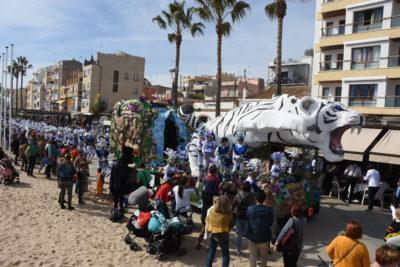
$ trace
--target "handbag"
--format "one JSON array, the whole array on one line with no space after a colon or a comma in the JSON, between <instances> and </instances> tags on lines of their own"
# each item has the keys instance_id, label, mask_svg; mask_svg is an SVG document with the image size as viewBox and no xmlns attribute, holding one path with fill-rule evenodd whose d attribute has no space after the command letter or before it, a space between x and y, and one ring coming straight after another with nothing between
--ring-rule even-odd
<instances>
[{"instance_id":1,"label":"handbag","mask_svg":"<svg viewBox=\"0 0 400 267\"><path fill-rule=\"evenodd\" d=\"M277 249L280 252L287 251L291 251L295 249L296 245L296 233L294 228L295 226L295 221L293 218L293 223L291 227L287 232L282 239L278 244Z\"/></svg>"}]
</instances>

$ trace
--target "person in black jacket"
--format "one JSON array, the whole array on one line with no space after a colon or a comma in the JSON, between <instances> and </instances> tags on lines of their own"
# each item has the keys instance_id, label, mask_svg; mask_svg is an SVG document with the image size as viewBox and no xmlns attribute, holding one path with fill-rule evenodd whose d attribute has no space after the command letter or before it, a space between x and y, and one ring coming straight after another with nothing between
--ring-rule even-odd
<instances>
[{"instance_id":1,"label":"person in black jacket","mask_svg":"<svg viewBox=\"0 0 400 267\"><path fill-rule=\"evenodd\" d=\"M117 160L117 161L113 166L111 171L110 182L110 191L113 197L114 204L114 208L119 208L120 211L123 211L124 205L124 195L129 193L128 182L128 176L131 171L128 166L129 162L129 155L130 157L129 149L124 147L121 158Z\"/></svg>"},{"instance_id":2,"label":"person in black jacket","mask_svg":"<svg viewBox=\"0 0 400 267\"><path fill-rule=\"evenodd\" d=\"M19 150L20 143L19 140L18 135L14 133L12 137L11 148L12 152L15 156L14 161L14 165L18 166Z\"/></svg>"}]
</instances>

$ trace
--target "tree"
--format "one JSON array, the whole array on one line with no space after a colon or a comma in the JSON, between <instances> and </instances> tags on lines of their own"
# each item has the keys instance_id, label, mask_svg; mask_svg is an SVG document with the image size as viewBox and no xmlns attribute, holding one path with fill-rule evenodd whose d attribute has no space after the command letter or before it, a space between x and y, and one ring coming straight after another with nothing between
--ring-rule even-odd
<instances>
[{"instance_id":1,"label":"tree","mask_svg":"<svg viewBox=\"0 0 400 267\"><path fill-rule=\"evenodd\" d=\"M18 93L17 95L18 90L18 86L20 70L20 66L19 66L17 61L13 60L12 65L12 73L13 71L11 78L16 78L16 92L15 105L16 111L18 114ZM11 66L8 66L8 73L11 73ZM11 95L12 93L12 91L13 87L11 90Z\"/></svg>"},{"instance_id":2,"label":"tree","mask_svg":"<svg viewBox=\"0 0 400 267\"><path fill-rule=\"evenodd\" d=\"M277 95L281 95L281 85L282 81L281 76L282 52L282 38L283 24L283 20L286 15L287 5L285 0L271 0L273 1L265 6L265 12L267 16L270 20L277 20L278 25L277 34L277 41L276 60L275 65L276 63L276 81Z\"/></svg>"},{"instance_id":3,"label":"tree","mask_svg":"<svg viewBox=\"0 0 400 267\"><path fill-rule=\"evenodd\" d=\"M27 72L27 70L32 68L33 67L31 63L30 65L29 62L26 57L22 56L21 56L17 58L17 62L19 66L20 76L21 80L20 87L20 104L21 110L23 107L23 77L26 76ZM17 95L16 97L18 97Z\"/></svg>"},{"instance_id":4,"label":"tree","mask_svg":"<svg viewBox=\"0 0 400 267\"><path fill-rule=\"evenodd\" d=\"M217 35L217 81L216 104L216 116L220 116L221 94L222 70L222 37L229 37L232 29L232 24L236 23L242 19L250 9L250 5L243 1L231 0L194 0L199 5L196 9L197 13L199 14L200 18L207 22L215 23L215 27Z\"/></svg>"},{"instance_id":5,"label":"tree","mask_svg":"<svg viewBox=\"0 0 400 267\"><path fill-rule=\"evenodd\" d=\"M161 29L168 29L173 31L168 34L168 39L170 43L175 43L176 48L175 61L175 74L172 91L172 100L174 108L177 108L178 99L177 94L178 80L179 76L180 56L180 50L182 42L182 36L185 31L189 31L194 38L198 34L203 34L203 30L204 26L202 22L193 22L194 8L185 8L185 1L180 2L169 3L167 10L163 10L160 15L153 18L152 21L158 24Z\"/></svg>"}]
</instances>

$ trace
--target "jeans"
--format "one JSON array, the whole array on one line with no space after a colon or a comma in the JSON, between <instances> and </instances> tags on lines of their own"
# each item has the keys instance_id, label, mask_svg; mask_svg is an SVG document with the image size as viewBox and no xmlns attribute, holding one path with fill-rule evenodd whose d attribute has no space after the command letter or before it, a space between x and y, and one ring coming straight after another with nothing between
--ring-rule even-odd
<instances>
[{"instance_id":1,"label":"jeans","mask_svg":"<svg viewBox=\"0 0 400 267\"><path fill-rule=\"evenodd\" d=\"M208 267L212 267L212 265L216 252L218 244L220 246L222 254L222 267L228 267L229 265L230 258L229 251L229 238L224 238L219 241L215 240L212 236L210 239L208 254L205 266Z\"/></svg>"},{"instance_id":2,"label":"jeans","mask_svg":"<svg viewBox=\"0 0 400 267\"><path fill-rule=\"evenodd\" d=\"M36 157L34 156L32 156L28 158L28 163L27 174L29 175L33 175L34 166L36 165Z\"/></svg>"},{"instance_id":3,"label":"jeans","mask_svg":"<svg viewBox=\"0 0 400 267\"><path fill-rule=\"evenodd\" d=\"M379 187L368 187L368 210L372 210L373 209L375 200L375 196L379 189Z\"/></svg>"},{"instance_id":4,"label":"jeans","mask_svg":"<svg viewBox=\"0 0 400 267\"><path fill-rule=\"evenodd\" d=\"M65 194L66 192L68 196L67 204L68 202L68 207L71 207L72 201L72 195L73 183L68 181L59 181L60 186L59 201L60 206L64 206Z\"/></svg>"},{"instance_id":5,"label":"jeans","mask_svg":"<svg viewBox=\"0 0 400 267\"><path fill-rule=\"evenodd\" d=\"M249 241L250 267L256 267L257 265L257 258L258 254L259 254L261 258L261 262L260 266L262 267L266 267L267 265L267 256L269 244L267 243L256 243Z\"/></svg>"},{"instance_id":6,"label":"jeans","mask_svg":"<svg viewBox=\"0 0 400 267\"><path fill-rule=\"evenodd\" d=\"M248 221L244 219L236 219L236 248L238 252L241 252L242 237L247 234L248 228Z\"/></svg>"},{"instance_id":7,"label":"jeans","mask_svg":"<svg viewBox=\"0 0 400 267\"><path fill-rule=\"evenodd\" d=\"M297 261L299 257L300 254L291 254L283 253L284 267L297 267Z\"/></svg>"}]
</instances>

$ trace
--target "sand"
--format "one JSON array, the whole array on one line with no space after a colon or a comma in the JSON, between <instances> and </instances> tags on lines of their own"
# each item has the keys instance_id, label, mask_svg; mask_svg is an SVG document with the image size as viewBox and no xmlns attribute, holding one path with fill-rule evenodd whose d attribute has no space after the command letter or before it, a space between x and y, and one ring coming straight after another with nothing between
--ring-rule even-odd
<instances>
[{"instance_id":1,"label":"sand","mask_svg":"<svg viewBox=\"0 0 400 267\"><path fill-rule=\"evenodd\" d=\"M112 223L109 219L110 205L109 200L95 196L94 191L94 182L90 187L90 192L86 194L86 205L77 205L77 196L74 192L73 199L74 211L61 210L57 204L58 192L57 183L54 179L49 180L40 175L35 178L29 177L22 174L21 183L10 186L0 185L0 266L103 266L203 266L206 258L206 241L200 251L195 249L196 239L198 231L184 238L183 246L189 252L185 256L169 255L166 261L160 262L152 255L147 254L144 240L137 239L142 251L133 252L122 240L127 232L125 224ZM248 266L248 251L244 250L242 256L238 256L235 250L234 234L231 232L231 266ZM267 266L283 266L280 253L273 253ZM216 266L221 266L221 255L218 249ZM199 216L195 215L194 220L199 227ZM247 243L244 241L245 248Z\"/></svg>"}]
</instances>

